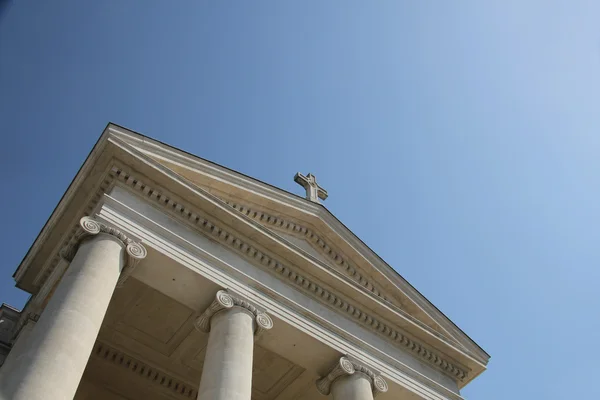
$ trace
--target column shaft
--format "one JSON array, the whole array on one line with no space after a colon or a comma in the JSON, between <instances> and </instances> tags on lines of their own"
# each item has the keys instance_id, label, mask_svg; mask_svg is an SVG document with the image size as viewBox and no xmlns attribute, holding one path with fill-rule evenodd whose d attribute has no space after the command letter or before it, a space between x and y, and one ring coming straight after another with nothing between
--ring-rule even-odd
<instances>
[{"instance_id":1,"label":"column shaft","mask_svg":"<svg viewBox=\"0 0 600 400\"><path fill-rule=\"evenodd\" d=\"M210 331L202 374L200 387L197 400L251 400L254 333L254 315L239 306L217 312L210 320Z\"/></svg>"},{"instance_id":2,"label":"column shaft","mask_svg":"<svg viewBox=\"0 0 600 400\"><path fill-rule=\"evenodd\" d=\"M6 372L0 394L0 399L23 400L71 400L75 394L95 341L125 260L123 242L112 235L100 233L81 243L69 267L29 337L28 348L15 360L16 368Z\"/></svg>"},{"instance_id":3,"label":"column shaft","mask_svg":"<svg viewBox=\"0 0 600 400\"><path fill-rule=\"evenodd\" d=\"M353 373L355 374L343 376L334 381L331 387L331 391L334 400L374 400L370 378L366 375L361 373Z\"/></svg>"}]
</instances>

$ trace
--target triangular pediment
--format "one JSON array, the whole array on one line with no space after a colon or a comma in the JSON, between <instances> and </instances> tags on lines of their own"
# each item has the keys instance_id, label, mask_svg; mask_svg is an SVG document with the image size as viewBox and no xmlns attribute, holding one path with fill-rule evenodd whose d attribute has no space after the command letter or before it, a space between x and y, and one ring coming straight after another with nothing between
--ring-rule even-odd
<instances>
[{"instance_id":1,"label":"triangular pediment","mask_svg":"<svg viewBox=\"0 0 600 400\"><path fill-rule=\"evenodd\" d=\"M239 173L111 124L112 133L120 140L207 192L219 198L230 206L281 237L292 245L324 264L339 271L369 292L406 315L420 325L479 358L487 356L477 345L365 245L321 205L310 202L305 199Z\"/></svg>"},{"instance_id":2,"label":"triangular pediment","mask_svg":"<svg viewBox=\"0 0 600 400\"><path fill-rule=\"evenodd\" d=\"M62 247L63 236L53 235L52 231L75 233L72 222L90 213L104 195L110 197L122 190L135 194L203 237L219 244L218 251L234 252L256 267L297 290L323 306L346 318L414 356L464 384L485 369L489 356L473 341L335 217L324 206L110 123L15 274L18 285L33 293L39 290L61 260L54 249ZM266 283L262 290L271 290Z\"/></svg>"}]
</instances>

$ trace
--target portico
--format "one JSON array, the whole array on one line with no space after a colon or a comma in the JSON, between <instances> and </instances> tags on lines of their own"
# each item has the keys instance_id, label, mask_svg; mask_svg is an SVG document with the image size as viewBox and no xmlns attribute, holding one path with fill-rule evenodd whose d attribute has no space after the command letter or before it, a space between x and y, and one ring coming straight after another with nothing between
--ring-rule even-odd
<instances>
[{"instance_id":1,"label":"portico","mask_svg":"<svg viewBox=\"0 0 600 400\"><path fill-rule=\"evenodd\" d=\"M485 369L489 356L317 202L328 195L320 186L307 184L307 200L110 124L16 272L17 285L33 294L14 329L12 350L0 371L0 392L3 399L174 399L297 400L322 398L362 400L379 399L460 399L460 389Z\"/></svg>"}]
</instances>

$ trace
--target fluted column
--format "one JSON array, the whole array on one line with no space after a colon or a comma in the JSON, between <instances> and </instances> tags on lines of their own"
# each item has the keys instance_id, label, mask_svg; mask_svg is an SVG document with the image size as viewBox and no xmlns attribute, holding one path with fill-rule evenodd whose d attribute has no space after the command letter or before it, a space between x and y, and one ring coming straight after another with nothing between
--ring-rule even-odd
<instances>
[{"instance_id":1,"label":"fluted column","mask_svg":"<svg viewBox=\"0 0 600 400\"><path fill-rule=\"evenodd\" d=\"M196 320L195 325L198 330L206 332L210 331L197 400L251 400L253 352L254 336L263 330L272 328L273 323L270 317L265 313L260 311L246 300L222 290L217 292L215 300L201 316Z\"/></svg>"},{"instance_id":2,"label":"fluted column","mask_svg":"<svg viewBox=\"0 0 600 400\"><path fill-rule=\"evenodd\" d=\"M347 357L341 357L336 364L327 375L316 382L318 390L325 395L332 394L334 400L373 400L376 395L388 391L388 385L382 377L372 370L360 363Z\"/></svg>"},{"instance_id":3,"label":"fluted column","mask_svg":"<svg viewBox=\"0 0 600 400\"><path fill-rule=\"evenodd\" d=\"M73 399L94 344L114 290L124 269L131 269L137 261L145 257L146 251L142 245L134 242L120 231L85 216L80 222L81 227L74 240L62 254L69 261L70 265L27 340L27 349L15 359L13 365L4 377L0 391L0 399L23 400L69 400Z\"/></svg>"}]
</instances>

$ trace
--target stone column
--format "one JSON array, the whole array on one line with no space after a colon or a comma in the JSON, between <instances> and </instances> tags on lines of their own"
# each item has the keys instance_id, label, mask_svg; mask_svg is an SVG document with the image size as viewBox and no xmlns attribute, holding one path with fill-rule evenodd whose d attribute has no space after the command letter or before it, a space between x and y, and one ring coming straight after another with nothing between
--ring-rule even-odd
<instances>
[{"instance_id":1,"label":"stone column","mask_svg":"<svg viewBox=\"0 0 600 400\"><path fill-rule=\"evenodd\" d=\"M328 374L316 382L319 392L325 395L333 394L333 400L373 400L376 395L388 391L388 386L384 379L379 375L367 367L356 361L352 360L347 357L341 357L340 359Z\"/></svg>"},{"instance_id":2,"label":"stone column","mask_svg":"<svg viewBox=\"0 0 600 400\"><path fill-rule=\"evenodd\" d=\"M271 329L273 325L271 318L243 299L226 291L222 290L216 293L216 298L204 313L196 320L195 325L198 330L205 332L210 332L207 347L197 400L251 400L254 336L263 330Z\"/></svg>"},{"instance_id":3,"label":"stone column","mask_svg":"<svg viewBox=\"0 0 600 400\"><path fill-rule=\"evenodd\" d=\"M62 254L71 263L55 290L43 313L29 335L26 351L17 356L11 369L7 371L0 388L0 399L23 400L72 400L79 384L114 290L120 278L121 270L133 268L136 262L146 256L146 250L140 243L135 243L121 232L85 216L80 222L81 227L76 236Z\"/></svg>"}]
</instances>

